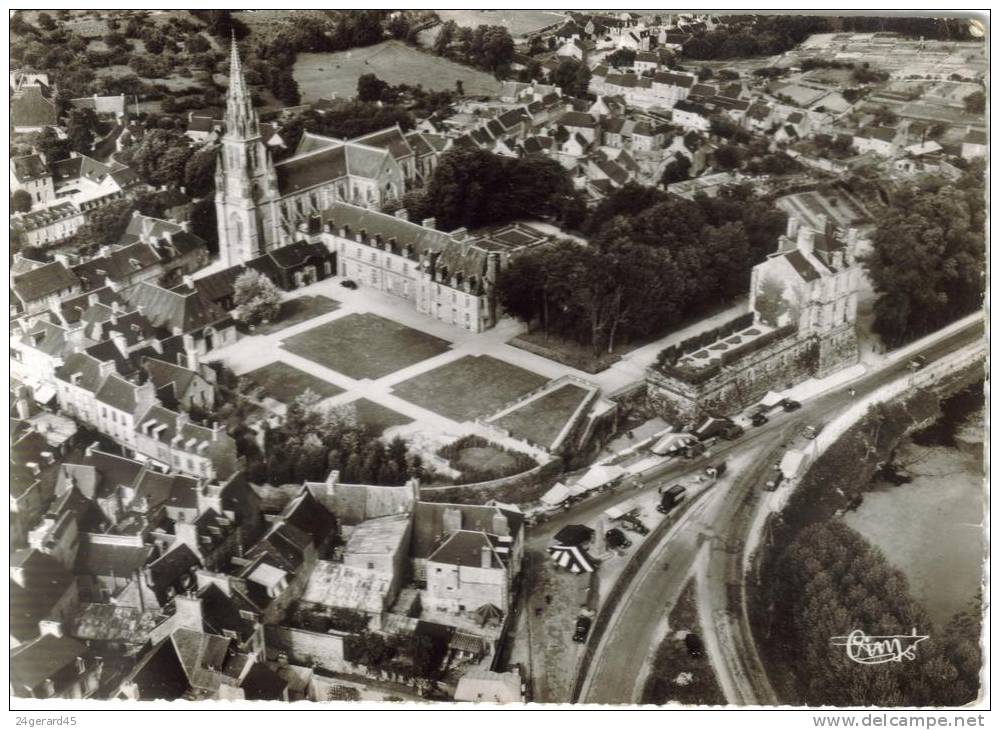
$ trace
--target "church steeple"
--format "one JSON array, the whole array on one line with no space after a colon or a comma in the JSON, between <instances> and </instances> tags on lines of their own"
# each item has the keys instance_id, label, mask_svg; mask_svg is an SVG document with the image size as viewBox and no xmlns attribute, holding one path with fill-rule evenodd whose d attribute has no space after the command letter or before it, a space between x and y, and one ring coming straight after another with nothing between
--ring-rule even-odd
<instances>
[{"instance_id":1,"label":"church steeple","mask_svg":"<svg viewBox=\"0 0 1000 730\"><path fill-rule=\"evenodd\" d=\"M229 76L229 87L227 95L226 126L227 134L243 139L259 136L259 130L257 114L253 108L252 99L246 84L235 36L234 34L231 40L231 52Z\"/></svg>"}]
</instances>

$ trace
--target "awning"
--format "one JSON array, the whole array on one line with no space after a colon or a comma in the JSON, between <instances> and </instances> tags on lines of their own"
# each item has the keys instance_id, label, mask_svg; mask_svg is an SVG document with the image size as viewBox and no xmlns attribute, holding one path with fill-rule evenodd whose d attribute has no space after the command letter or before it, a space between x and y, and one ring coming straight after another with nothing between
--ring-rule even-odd
<instances>
[{"instance_id":1,"label":"awning","mask_svg":"<svg viewBox=\"0 0 1000 730\"><path fill-rule=\"evenodd\" d=\"M604 486L614 481L627 473L622 467L615 465L599 465L591 468L576 484L587 491Z\"/></svg>"},{"instance_id":2,"label":"awning","mask_svg":"<svg viewBox=\"0 0 1000 730\"><path fill-rule=\"evenodd\" d=\"M571 491L561 482L556 484L541 497L541 503L552 506L560 504L571 496Z\"/></svg>"},{"instance_id":3,"label":"awning","mask_svg":"<svg viewBox=\"0 0 1000 730\"><path fill-rule=\"evenodd\" d=\"M770 390L760 401L760 405L769 408L773 407L779 404L784 400L784 396L779 393Z\"/></svg>"}]
</instances>

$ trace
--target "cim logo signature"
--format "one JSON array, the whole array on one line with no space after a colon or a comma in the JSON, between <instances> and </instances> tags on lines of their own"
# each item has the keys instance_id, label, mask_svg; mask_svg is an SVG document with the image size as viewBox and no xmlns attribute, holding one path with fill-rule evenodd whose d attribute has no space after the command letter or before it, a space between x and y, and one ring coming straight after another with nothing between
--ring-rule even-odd
<instances>
[{"instance_id":1,"label":"cim logo signature","mask_svg":"<svg viewBox=\"0 0 1000 730\"><path fill-rule=\"evenodd\" d=\"M860 664L880 664L892 662L913 661L916 657L916 648L919 643L930 637L923 635L917 635L914 628L909 635L869 636L860 630L855 630L845 636L835 636L830 640L833 645L846 647L846 652L849 659Z\"/></svg>"}]
</instances>

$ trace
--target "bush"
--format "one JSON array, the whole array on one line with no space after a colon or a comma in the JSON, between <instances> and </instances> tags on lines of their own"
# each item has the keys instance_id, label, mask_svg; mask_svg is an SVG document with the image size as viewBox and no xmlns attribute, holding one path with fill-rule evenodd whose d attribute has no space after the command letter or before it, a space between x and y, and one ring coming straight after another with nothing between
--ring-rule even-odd
<instances>
[{"instance_id":1,"label":"bush","mask_svg":"<svg viewBox=\"0 0 1000 730\"><path fill-rule=\"evenodd\" d=\"M457 484L470 484L499 479L528 471L539 465L535 460L523 453L507 449L480 436L472 434L463 437L450 444L441 447L437 453L440 457L447 459L450 465L463 473ZM461 463L461 456L463 451L475 448L489 448L510 456L512 460L510 464L495 468L479 467Z\"/></svg>"}]
</instances>

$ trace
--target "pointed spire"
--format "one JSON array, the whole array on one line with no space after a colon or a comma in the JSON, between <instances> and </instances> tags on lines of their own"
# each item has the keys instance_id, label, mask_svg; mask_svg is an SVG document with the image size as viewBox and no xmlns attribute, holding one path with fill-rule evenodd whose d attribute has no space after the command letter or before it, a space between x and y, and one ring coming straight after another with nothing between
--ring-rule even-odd
<instances>
[{"instance_id":1,"label":"pointed spire","mask_svg":"<svg viewBox=\"0 0 1000 730\"><path fill-rule=\"evenodd\" d=\"M252 99L245 81L237 43L234 32L231 38L231 51L229 75L229 88L227 96L226 128L228 133L241 137L256 136L258 129L257 117L252 105Z\"/></svg>"}]
</instances>

